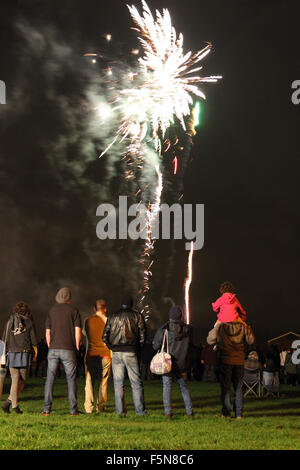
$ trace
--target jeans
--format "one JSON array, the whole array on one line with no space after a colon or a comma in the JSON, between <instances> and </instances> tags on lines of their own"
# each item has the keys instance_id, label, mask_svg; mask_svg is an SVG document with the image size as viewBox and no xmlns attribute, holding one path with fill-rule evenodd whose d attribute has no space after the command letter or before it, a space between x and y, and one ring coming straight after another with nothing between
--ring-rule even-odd
<instances>
[{"instance_id":1,"label":"jeans","mask_svg":"<svg viewBox=\"0 0 300 470\"><path fill-rule=\"evenodd\" d=\"M62 363L65 371L68 387L68 397L70 408L70 414L77 412L77 394L76 373L77 363L76 352L72 350L56 349L49 349L48 354L48 359L47 378L45 383L44 404L44 411L50 412L52 407L54 383L56 374L60 360Z\"/></svg>"},{"instance_id":2,"label":"jeans","mask_svg":"<svg viewBox=\"0 0 300 470\"><path fill-rule=\"evenodd\" d=\"M165 414L167 415L171 415L171 402L172 380L172 376L162 376L163 384L163 398ZM192 415L193 413L191 397L187 386L186 382L183 377L177 377L176 375L176 379L179 385L184 402L187 415Z\"/></svg>"},{"instance_id":3,"label":"jeans","mask_svg":"<svg viewBox=\"0 0 300 470\"><path fill-rule=\"evenodd\" d=\"M215 371L216 367L212 365L204 365L204 371L202 381L206 382L209 381L209 372L211 372L210 380L216 383L217 379Z\"/></svg>"},{"instance_id":4,"label":"jeans","mask_svg":"<svg viewBox=\"0 0 300 470\"><path fill-rule=\"evenodd\" d=\"M124 390L124 385L126 370L130 381L132 392L132 394L136 415L145 415L146 412L145 408L143 384L141 378L137 357L136 353L130 352L113 352L112 359L112 365L114 385L115 399L116 413L121 415L126 413Z\"/></svg>"},{"instance_id":5,"label":"jeans","mask_svg":"<svg viewBox=\"0 0 300 470\"><path fill-rule=\"evenodd\" d=\"M267 390L268 393L273 393L271 392L277 393L279 392L279 388L280 384L279 379L279 374L277 371L273 372L263 371L263 388Z\"/></svg>"},{"instance_id":6,"label":"jeans","mask_svg":"<svg viewBox=\"0 0 300 470\"><path fill-rule=\"evenodd\" d=\"M100 381L99 382L96 404L96 409L100 412L104 410L107 399L107 387L111 364L111 357L87 356L85 362L85 374L86 378L85 393L85 399L84 408L87 413L92 413L94 406L94 390L96 382Z\"/></svg>"},{"instance_id":7,"label":"jeans","mask_svg":"<svg viewBox=\"0 0 300 470\"><path fill-rule=\"evenodd\" d=\"M220 373L219 378L220 380L221 392L222 414L225 416L230 416L231 412L231 384L232 382L235 394L235 400L234 409L236 417L241 417L243 410L243 389L244 365L230 365L221 363L220 368Z\"/></svg>"}]
</instances>

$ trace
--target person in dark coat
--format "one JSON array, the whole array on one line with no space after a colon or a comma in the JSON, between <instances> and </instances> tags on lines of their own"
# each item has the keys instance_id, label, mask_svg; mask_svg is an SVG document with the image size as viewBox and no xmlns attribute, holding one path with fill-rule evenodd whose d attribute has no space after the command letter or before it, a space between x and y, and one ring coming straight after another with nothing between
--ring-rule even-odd
<instances>
[{"instance_id":1,"label":"person in dark coat","mask_svg":"<svg viewBox=\"0 0 300 470\"><path fill-rule=\"evenodd\" d=\"M205 382L209 381L216 382L217 380L216 374L217 360L217 355L212 345L207 344L203 347L201 355L201 361L204 367L204 371L202 379Z\"/></svg>"},{"instance_id":2,"label":"person in dark coat","mask_svg":"<svg viewBox=\"0 0 300 470\"><path fill-rule=\"evenodd\" d=\"M243 383L244 371L245 349L245 344L252 345L256 341L251 327L240 322L218 323L209 333L207 339L207 343L213 346L217 344L218 350L219 376L221 395L222 410L220 416L224 418L231 416L231 384L232 382L235 394L235 416L238 420L242 418L243 404Z\"/></svg>"},{"instance_id":3,"label":"person in dark coat","mask_svg":"<svg viewBox=\"0 0 300 470\"><path fill-rule=\"evenodd\" d=\"M144 397L144 390L139 367L138 359L138 355L143 348L146 335L146 329L144 317L141 313L133 309L133 298L129 293L125 293L122 297L121 304L121 308L109 316L106 323L102 337L103 341L109 349L113 351L112 358L112 365L114 385L116 413L121 416L126 416L127 412L125 402L124 383L127 372L130 383L135 410L136 414L143 417L146 413Z\"/></svg>"},{"instance_id":4,"label":"person in dark coat","mask_svg":"<svg viewBox=\"0 0 300 470\"><path fill-rule=\"evenodd\" d=\"M145 380L153 378L150 369L150 364L153 357L155 353L153 348L152 343L151 337L147 336L146 335L146 339L143 348L141 352L140 363L140 365L142 380Z\"/></svg>"},{"instance_id":5,"label":"person in dark coat","mask_svg":"<svg viewBox=\"0 0 300 470\"><path fill-rule=\"evenodd\" d=\"M45 377L47 373L47 360L48 348L45 337L42 337L40 341L37 346L37 350L38 350L36 363L35 376L38 377L39 375L39 371L41 365L42 367L42 377Z\"/></svg>"},{"instance_id":6,"label":"person in dark coat","mask_svg":"<svg viewBox=\"0 0 300 470\"><path fill-rule=\"evenodd\" d=\"M162 326L156 333L153 342L153 347L157 352L162 346L163 338L166 330L168 330L168 344L169 350L172 360L172 371L168 374L162 376L163 384L163 398L165 414L167 418L172 418L171 405L171 400L172 380L176 379L180 387L185 406L186 412L188 416L193 416L193 411L191 397L186 382L183 377L187 367L187 357L189 345L189 326L183 322L183 317L181 308L175 305L170 309L169 316L169 321Z\"/></svg>"}]
</instances>

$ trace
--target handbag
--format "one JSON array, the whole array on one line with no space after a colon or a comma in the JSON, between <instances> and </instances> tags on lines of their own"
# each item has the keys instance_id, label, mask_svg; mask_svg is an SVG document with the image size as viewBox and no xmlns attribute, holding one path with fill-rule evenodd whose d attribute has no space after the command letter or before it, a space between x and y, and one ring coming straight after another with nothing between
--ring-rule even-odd
<instances>
[{"instance_id":1,"label":"handbag","mask_svg":"<svg viewBox=\"0 0 300 470\"><path fill-rule=\"evenodd\" d=\"M163 341L161 350L152 358L150 365L150 369L153 374L160 375L166 374L172 371L172 361L170 353L169 355L168 336L168 330L166 329L163 337ZM164 351L165 345L165 341L167 345L167 352Z\"/></svg>"},{"instance_id":2,"label":"handbag","mask_svg":"<svg viewBox=\"0 0 300 470\"><path fill-rule=\"evenodd\" d=\"M6 347L8 331L9 321L8 321L6 330L5 339L4 341L0 340L0 366L5 366L6 364Z\"/></svg>"}]
</instances>

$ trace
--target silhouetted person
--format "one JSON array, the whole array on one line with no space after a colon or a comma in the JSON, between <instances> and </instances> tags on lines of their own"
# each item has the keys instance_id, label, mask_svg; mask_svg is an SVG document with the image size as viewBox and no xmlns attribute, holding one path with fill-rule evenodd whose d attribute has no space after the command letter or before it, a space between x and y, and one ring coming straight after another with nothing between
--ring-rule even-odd
<instances>
[{"instance_id":1,"label":"silhouetted person","mask_svg":"<svg viewBox=\"0 0 300 470\"><path fill-rule=\"evenodd\" d=\"M155 352L152 345L152 341L150 337L147 336L145 341L144 346L141 352L140 359L140 364L142 379L143 380L151 379L152 378L152 374L150 370L150 364Z\"/></svg>"},{"instance_id":2,"label":"silhouetted person","mask_svg":"<svg viewBox=\"0 0 300 470\"><path fill-rule=\"evenodd\" d=\"M36 363L35 376L38 377L39 373L40 367L42 367L42 377L45 377L47 372L47 361L48 347L46 342L45 337L42 337L37 346L38 351Z\"/></svg>"},{"instance_id":3,"label":"silhouetted person","mask_svg":"<svg viewBox=\"0 0 300 470\"><path fill-rule=\"evenodd\" d=\"M209 381L216 382L217 380L216 374L217 360L217 356L216 352L213 347L213 346L206 344L203 348L201 354L201 361L203 365L204 369L202 379L205 382Z\"/></svg>"}]
</instances>

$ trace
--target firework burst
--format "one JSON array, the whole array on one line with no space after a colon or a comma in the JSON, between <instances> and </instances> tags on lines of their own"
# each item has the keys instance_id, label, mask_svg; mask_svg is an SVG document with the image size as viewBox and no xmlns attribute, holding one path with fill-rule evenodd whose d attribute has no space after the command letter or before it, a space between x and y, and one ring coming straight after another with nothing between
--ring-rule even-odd
<instances>
[{"instance_id":1,"label":"firework burst","mask_svg":"<svg viewBox=\"0 0 300 470\"><path fill-rule=\"evenodd\" d=\"M162 15L158 10L154 18L146 2L142 0L142 15L136 7L127 5L135 26L141 47L138 51L140 55L135 68L127 76L128 86L120 89L110 105L112 112L118 113L120 124L113 139L99 157L103 156L117 141L126 143L126 151L121 158L127 162L128 168L125 172L125 178L136 178L136 172L142 173L145 161L148 157L148 149L154 146L158 159L161 154L163 142L169 140L165 138L166 131L178 121L183 129L186 130L185 118L191 115L194 95L205 100L204 92L198 87L201 82L216 82L221 76L200 77L199 72L202 68L199 64L210 52L213 46L209 43L201 50L195 53L189 52L185 53L183 49L183 34L177 34L172 24L170 15L167 9L163 9ZM151 274L151 252L155 243L151 236L153 219L157 217L160 207L163 185L162 174L158 164L155 168L157 179L157 189L153 205L148 201L147 235L143 253L140 260L143 266L143 274L144 283L140 293L142 303L147 314L149 311L146 297L149 291L149 278ZM173 173L177 174L178 160L175 154ZM143 197L141 189L136 193Z\"/></svg>"},{"instance_id":2,"label":"firework burst","mask_svg":"<svg viewBox=\"0 0 300 470\"><path fill-rule=\"evenodd\" d=\"M160 153L161 149L161 140L169 127L173 125L176 117L185 131L186 128L184 118L190 115L194 95L205 99L205 95L198 85L202 82L216 82L221 76L202 77L194 74L201 70L202 66L194 67L210 53L212 45L208 44L205 48L195 53L190 52L184 53L183 48L183 36L180 32L178 36L172 24L168 9L164 9L162 14L156 10L156 20L153 16L146 2L142 0L143 10L142 17L135 6L128 6L130 13L136 25L135 29L139 34L139 40L142 46L143 56L139 58L136 73L131 72L132 84L131 88L123 88L113 104L113 110L121 110L121 124L117 133L122 139L130 138L141 141L148 135L148 125L151 129L151 136L154 141L156 150ZM136 81L139 86L134 86ZM108 150L106 149L101 156Z\"/></svg>"}]
</instances>

